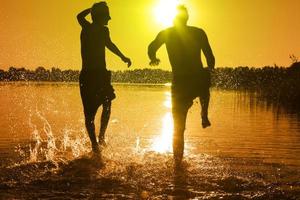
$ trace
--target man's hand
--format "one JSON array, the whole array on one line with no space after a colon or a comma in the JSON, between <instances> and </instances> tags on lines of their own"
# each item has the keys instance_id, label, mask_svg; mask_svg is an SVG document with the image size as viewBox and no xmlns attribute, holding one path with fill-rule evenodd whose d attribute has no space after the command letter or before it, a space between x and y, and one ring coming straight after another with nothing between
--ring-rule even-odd
<instances>
[{"instance_id":1,"label":"man's hand","mask_svg":"<svg viewBox=\"0 0 300 200\"><path fill-rule=\"evenodd\" d=\"M123 57L122 60L123 62L127 63L127 66L130 67L132 63L130 59L126 57Z\"/></svg>"},{"instance_id":2,"label":"man's hand","mask_svg":"<svg viewBox=\"0 0 300 200\"><path fill-rule=\"evenodd\" d=\"M160 59L156 58L154 59L152 59L149 64L151 66L155 66L159 65L160 61Z\"/></svg>"}]
</instances>

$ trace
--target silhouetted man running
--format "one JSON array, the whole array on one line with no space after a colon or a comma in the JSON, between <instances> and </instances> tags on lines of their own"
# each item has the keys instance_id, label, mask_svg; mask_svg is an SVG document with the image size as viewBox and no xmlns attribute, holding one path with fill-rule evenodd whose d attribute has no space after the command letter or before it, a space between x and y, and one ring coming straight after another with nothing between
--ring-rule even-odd
<instances>
[{"instance_id":1,"label":"silhouetted man running","mask_svg":"<svg viewBox=\"0 0 300 200\"><path fill-rule=\"evenodd\" d=\"M91 9L87 9L78 14L77 17L78 21L82 28L81 35L81 45L82 67L80 75L80 91L84 109L85 119L85 123L91 142L93 152L99 152L99 148L96 137L95 130L94 119L98 108L102 105L103 109L101 119L101 124L99 136L99 144L105 143L104 140L105 134L110 116L111 108L111 102L115 97L114 90L111 84L111 72L106 69L105 52L105 47L106 47L115 54L119 56L129 67L131 63L130 59L124 56L114 43L110 40L109 30L106 26L111 18L109 14L109 9L105 1L94 4ZM90 13L92 18L92 24L84 18Z\"/></svg>"},{"instance_id":2,"label":"silhouetted man running","mask_svg":"<svg viewBox=\"0 0 300 200\"><path fill-rule=\"evenodd\" d=\"M172 68L173 75L172 84L172 111L174 123L173 151L175 160L178 165L181 161L183 156L184 146L184 133L188 109L192 106L193 100L199 96L202 108L201 115L203 129L211 125L208 119L208 108L210 95L209 91L210 83L210 70L214 68L215 60L205 32L201 29L186 25L189 17L187 9L182 5L177 7L178 12L173 22L174 26L166 29L160 32L152 43L148 46L148 55L150 59L150 65L158 65L160 61L156 56L157 50L165 43L167 51ZM201 51L203 51L207 61L208 69L203 68L203 65L201 59Z\"/></svg>"}]
</instances>

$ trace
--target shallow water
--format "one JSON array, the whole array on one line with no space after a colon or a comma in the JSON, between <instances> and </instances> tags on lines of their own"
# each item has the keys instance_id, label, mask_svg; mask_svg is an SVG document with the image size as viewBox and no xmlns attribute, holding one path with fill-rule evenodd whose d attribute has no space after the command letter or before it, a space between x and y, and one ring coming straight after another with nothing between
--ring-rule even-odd
<instances>
[{"instance_id":1,"label":"shallow water","mask_svg":"<svg viewBox=\"0 0 300 200\"><path fill-rule=\"evenodd\" d=\"M174 168L172 157L172 122L169 86L147 85L115 85L117 98L113 103L111 119L107 132L107 146L99 157L91 156L89 142L85 129L78 84L28 83L1 83L0 88L1 101L0 108L0 199L48 198L65 199L221 199L300 199L300 115L288 113L279 107L269 105L258 99L253 93L213 90L211 95L210 116L212 127L205 129L201 128L199 102L195 101L193 106L189 111L185 136L185 158L181 168ZM100 120L97 114L97 129Z\"/></svg>"}]
</instances>

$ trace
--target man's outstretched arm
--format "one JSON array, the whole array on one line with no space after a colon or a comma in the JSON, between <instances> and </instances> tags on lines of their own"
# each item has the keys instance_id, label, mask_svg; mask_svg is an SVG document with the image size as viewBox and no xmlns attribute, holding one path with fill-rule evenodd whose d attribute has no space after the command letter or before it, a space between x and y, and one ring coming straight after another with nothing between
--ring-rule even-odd
<instances>
[{"instance_id":1,"label":"man's outstretched arm","mask_svg":"<svg viewBox=\"0 0 300 200\"><path fill-rule=\"evenodd\" d=\"M127 63L128 67L132 66L131 65L131 60L125 56L123 54L119 49L111 40L109 35L109 31L107 34L106 43L106 47L112 52L116 55L120 57L121 58L123 62Z\"/></svg>"},{"instance_id":2,"label":"man's outstretched arm","mask_svg":"<svg viewBox=\"0 0 300 200\"><path fill-rule=\"evenodd\" d=\"M209 69L214 69L215 65L215 58L214 56L210 45L206 34L205 33L204 31L203 40L203 49L202 49L204 54L206 58L207 64Z\"/></svg>"},{"instance_id":3,"label":"man's outstretched arm","mask_svg":"<svg viewBox=\"0 0 300 200\"><path fill-rule=\"evenodd\" d=\"M156 53L159 48L165 43L164 34L163 30L162 32L160 32L157 36L154 41L152 41L148 47L148 56L150 60L150 65L159 65L160 61L156 56Z\"/></svg>"},{"instance_id":4,"label":"man's outstretched arm","mask_svg":"<svg viewBox=\"0 0 300 200\"><path fill-rule=\"evenodd\" d=\"M86 17L89 13L90 15L90 8L86 9L81 12L77 15L77 19L80 25L83 27L88 24L90 24L86 19Z\"/></svg>"}]
</instances>

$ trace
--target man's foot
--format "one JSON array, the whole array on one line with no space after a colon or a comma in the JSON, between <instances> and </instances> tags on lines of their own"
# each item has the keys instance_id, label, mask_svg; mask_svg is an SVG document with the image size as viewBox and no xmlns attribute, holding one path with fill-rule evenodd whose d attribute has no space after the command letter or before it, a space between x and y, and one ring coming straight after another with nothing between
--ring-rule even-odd
<instances>
[{"instance_id":1,"label":"man's foot","mask_svg":"<svg viewBox=\"0 0 300 200\"><path fill-rule=\"evenodd\" d=\"M207 127L211 126L211 124L208 118L209 117L202 117L202 126L203 128L207 128Z\"/></svg>"},{"instance_id":2,"label":"man's foot","mask_svg":"<svg viewBox=\"0 0 300 200\"><path fill-rule=\"evenodd\" d=\"M102 146L102 148L107 146L107 145L104 138L100 137L98 143L101 148Z\"/></svg>"},{"instance_id":3,"label":"man's foot","mask_svg":"<svg viewBox=\"0 0 300 200\"><path fill-rule=\"evenodd\" d=\"M174 168L177 169L181 168L182 157L180 156L174 156Z\"/></svg>"},{"instance_id":4,"label":"man's foot","mask_svg":"<svg viewBox=\"0 0 300 200\"><path fill-rule=\"evenodd\" d=\"M93 153L98 154L100 153L100 149L98 145L99 144L92 144L92 149Z\"/></svg>"}]
</instances>

